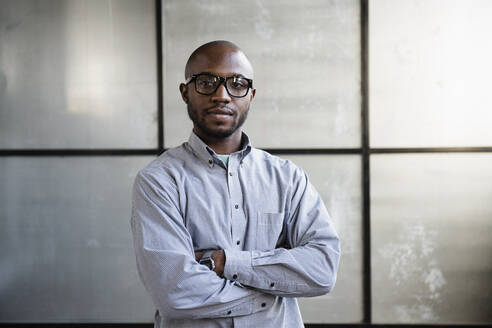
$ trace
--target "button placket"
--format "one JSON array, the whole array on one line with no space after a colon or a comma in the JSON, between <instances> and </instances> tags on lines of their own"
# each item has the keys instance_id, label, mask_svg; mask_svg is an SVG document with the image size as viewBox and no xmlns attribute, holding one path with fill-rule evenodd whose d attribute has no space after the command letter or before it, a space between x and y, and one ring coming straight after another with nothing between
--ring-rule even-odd
<instances>
[{"instance_id":1,"label":"button placket","mask_svg":"<svg viewBox=\"0 0 492 328\"><path fill-rule=\"evenodd\" d=\"M242 201L238 182L234 174L235 168L237 165L237 156L231 154L229 158L228 168L227 175L227 180L229 188L230 204L232 205L231 222L232 227L231 232L231 243L238 238L235 237L241 235L240 231L241 227L238 223L239 211L240 207L239 205Z\"/></svg>"},{"instance_id":2,"label":"button placket","mask_svg":"<svg viewBox=\"0 0 492 328\"><path fill-rule=\"evenodd\" d=\"M241 251L244 242L245 231L246 225L246 214L243 205L243 195L240 181L239 164L240 156L237 154L231 154L228 167L227 178L229 190L231 209L231 222L232 226L231 233L231 247Z\"/></svg>"}]
</instances>

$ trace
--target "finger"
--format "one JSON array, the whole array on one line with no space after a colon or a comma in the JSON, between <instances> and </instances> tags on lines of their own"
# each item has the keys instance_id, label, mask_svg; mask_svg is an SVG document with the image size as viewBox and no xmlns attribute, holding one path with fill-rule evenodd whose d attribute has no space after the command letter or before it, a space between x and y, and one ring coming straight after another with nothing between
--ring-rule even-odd
<instances>
[{"instance_id":1,"label":"finger","mask_svg":"<svg viewBox=\"0 0 492 328\"><path fill-rule=\"evenodd\" d=\"M198 261L200 260L204 253L203 251L196 251L195 254L195 260Z\"/></svg>"}]
</instances>

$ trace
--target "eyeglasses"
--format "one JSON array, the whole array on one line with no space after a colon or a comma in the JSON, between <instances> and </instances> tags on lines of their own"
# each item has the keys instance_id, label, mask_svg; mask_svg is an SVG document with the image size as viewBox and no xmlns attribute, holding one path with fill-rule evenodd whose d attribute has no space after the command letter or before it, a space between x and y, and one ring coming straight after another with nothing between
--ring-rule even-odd
<instances>
[{"instance_id":1,"label":"eyeglasses","mask_svg":"<svg viewBox=\"0 0 492 328\"><path fill-rule=\"evenodd\" d=\"M186 86L193 81L195 82L195 89L197 93L204 95L210 95L216 92L219 87L221 83L223 83L229 95L233 97L239 98L243 97L247 95L250 88L253 88L253 80L240 76L222 77L216 76L212 74L208 73L202 73L190 76L185 82Z\"/></svg>"}]
</instances>

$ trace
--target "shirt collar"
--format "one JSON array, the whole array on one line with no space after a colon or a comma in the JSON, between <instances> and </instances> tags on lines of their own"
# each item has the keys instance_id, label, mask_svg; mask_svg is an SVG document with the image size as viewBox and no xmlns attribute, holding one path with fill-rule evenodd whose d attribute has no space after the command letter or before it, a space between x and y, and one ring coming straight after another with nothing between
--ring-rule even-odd
<instances>
[{"instance_id":1,"label":"shirt collar","mask_svg":"<svg viewBox=\"0 0 492 328\"><path fill-rule=\"evenodd\" d=\"M212 166L215 158L217 158L216 154L213 149L206 144L192 131L188 140L188 144L197 157L204 161L210 166ZM241 161L250 151L252 147L249 137L242 131L241 142L241 147L238 151L232 154L240 154Z\"/></svg>"}]
</instances>

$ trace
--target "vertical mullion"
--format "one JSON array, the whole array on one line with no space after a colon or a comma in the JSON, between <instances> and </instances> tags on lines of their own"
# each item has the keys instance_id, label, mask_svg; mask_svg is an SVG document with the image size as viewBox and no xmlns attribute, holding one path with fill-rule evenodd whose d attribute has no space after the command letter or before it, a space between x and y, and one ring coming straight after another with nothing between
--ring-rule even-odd
<instances>
[{"instance_id":1,"label":"vertical mullion","mask_svg":"<svg viewBox=\"0 0 492 328\"><path fill-rule=\"evenodd\" d=\"M162 19L161 4L161 0L155 0L156 28L157 68L157 121L158 155L164 151L164 146L163 115L163 60L162 37Z\"/></svg>"},{"instance_id":2,"label":"vertical mullion","mask_svg":"<svg viewBox=\"0 0 492 328\"><path fill-rule=\"evenodd\" d=\"M369 100L369 87L368 83L369 71L368 65L369 61L369 49L368 2L367 0L360 0L361 46L361 117L362 139L362 179L363 201L363 232L362 232L363 246L363 323L368 324L372 324L372 301L371 278L371 242L370 219L370 164L369 125L368 98Z\"/></svg>"}]
</instances>

